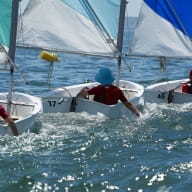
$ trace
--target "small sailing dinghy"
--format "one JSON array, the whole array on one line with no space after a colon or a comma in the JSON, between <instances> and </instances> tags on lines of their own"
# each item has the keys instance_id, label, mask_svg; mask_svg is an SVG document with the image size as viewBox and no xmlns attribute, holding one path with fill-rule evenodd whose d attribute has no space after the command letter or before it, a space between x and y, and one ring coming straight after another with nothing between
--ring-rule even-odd
<instances>
[{"instance_id":1,"label":"small sailing dinghy","mask_svg":"<svg viewBox=\"0 0 192 192\"><path fill-rule=\"evenodd\" d=\"M0 93L0 103L7 111L14 120L19 133L20 134L30 129L32 126L38 113L42 110L42 104L40 99L36 97L26 94L17 92L13 92L13 77L14 69L18 70L17 66L14 64L15 54L16 36L17 24L18 4L18 0L11 0L9 1L5 0L1 0L0 7L0 38L0 65L1 65L0 69L4 71L9 71L10 73L9 91L7 92ZM0 135L13 135L11 128L6 124L2 118L0 121ZM18 71L22 78L22 74Z\"/></svg>"},{"instance_id":2,"label":"small sailing dinghy","mask_svg":"<svg viewBox=\"0 0 192 192\"><path fill-rule=\"evenodd\" d=\"M126 1L124 0L71 0L45 0L47 1L33 0L35 1L30 1L22 16L20 24L19 23L21 34L17 39L20 46L31 47L47 50L53 50L56 52L62 52L66 54L77 54L86 56L106 58L106 65L102 67L107 67L107 62L111 59L116 59L118 62L117 71L117 78L116 83L132 103L137 104L143 93L144 87L136 83L125 80L120 80L120 70L122 59L122 48L124 28L125 11ZM125 114L129 114L129 110L121 103L112 106L108 106L103 104L94 102L92 97L85 99L75 98L76 96L82 88L86 87L90 88L99 84L94 82L92 83L81 84L58 88L50 90L47 94L42 95L43 109L44 113L55 113L59 112L66 113L71 111L80 112L84 111L93 114L102 113L109 117L118 118ZM46 52L43 52L42 57L50 61L50 66L52 66L55 59L55 54L50 54Z\"/></svg>"},{"instance_id":3,"label":"small sailing dinghy","mask_svg":"<svg viewBox=\"0 0 192 192\"><path fill-rule=\"evenodd\" d=\"M63 113L74 112L84 112L84 111L90 114L96 114L101 113L110 118L120 118L123 116L127 116L131 114L129 110L125 107L123 103L119 102L118 104L112 105L107 105L93 101L93 96L89 96L87 99L83 99L76 97L80 90L86 87L87 88L91 88L96 86L100 84L96 82L92 82L94 83L87 83L76 85L63 87L55 89L49 92L42 97L43 101L43 111L46 113L55 113L59 112ZM119 81L119 86L123 92L124 94L128 99L130 101L134 104L138 104L139 100L143 93L143 86L137 84L133 82L122 80Z\"/></svg>"},{"instance_id":4,"label":"small sailing dinghy","mask_svg":"<svg viewBox=\"0 0 192 192\"><path fill-rule=\"evenodd\" d=\"M152 58L156 58L160 60L161 65L165 65L167 60L174 60L181 63L181 68L183 64L182 60L192 60L192 44L191 40L192 36L192 24L190 16L192 12L192 1L188 0L180 1L182 0L143 0L134 35L130 51L128 55ZM153 84L145 88L144 99L147 102L154 102L159 103L163 102L174 103L180 103L192 102L192 95L190 94L182 93L182 84L190 80L188 79L182 79L178 80L175 80ZM189 64L189 71L192 67Z\"/></svg>"}]
</instances>

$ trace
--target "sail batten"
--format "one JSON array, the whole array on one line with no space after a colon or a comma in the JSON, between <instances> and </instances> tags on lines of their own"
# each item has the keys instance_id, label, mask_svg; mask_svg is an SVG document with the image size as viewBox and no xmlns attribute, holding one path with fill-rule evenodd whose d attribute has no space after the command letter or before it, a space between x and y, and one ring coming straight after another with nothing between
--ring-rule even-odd
<instances>
[{"instance_id":1,"label":"sail batten","mask_svg":"<svg viewBox=\"0 0 192 192\"><path fill-rule=\"evenodd\" d=\"M156 57L160 56L180 58L183 57L192 57L192 44L191 40L192 34L192 25L190 17L192 10L192 1L188 0L183 1L179 0L163 0L159 1L153 0L144 0L142 4L141 10L136 27L133 40L129 51L129 55L135 55L156 56Z\"/></svg>"}]
</instances>

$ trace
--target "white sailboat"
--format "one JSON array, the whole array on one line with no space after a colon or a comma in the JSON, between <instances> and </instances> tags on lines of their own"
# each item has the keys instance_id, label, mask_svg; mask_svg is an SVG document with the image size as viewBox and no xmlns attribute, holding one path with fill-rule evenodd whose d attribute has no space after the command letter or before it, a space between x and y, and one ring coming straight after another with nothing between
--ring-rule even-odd
<instances>
[{"instance_id":1,"label":"white sailboat","mask_svg":"<svg viewBox=\"0 0 192 192\"><path fill-rule=\"evenodd\" d=\"M165 65L167 60L172 59L176 60L181 63L182 68L182 60L192 60L192 25L190 17L192 10L192 1L188 0L180 1L182 0L143 0L134 35L133 42L128 55L144 57L159 58L161 64ZM152 102L159 103L163 102L174 103L180 103L192 102L192 95L190 94L182 93L182 83L190 81L188 79L182 79L178 80L175 80L153 84L145 88L144 99L147 102ZM190 71L190 65L189 68Z\"/></svg>"},{"instance_id":2,"label":"white sailboat","mask_svg":"<svg viewBox=\"0 0 192 192\"><path fill-rule=\"evenodd\" d=\"M29 2L29 3L25 10L20 23L19 22L20 34L17 39L18 45L26 47L47 50L52 50L56 52L62 52L66 54L76 54L95 57L113 58L118 60L118 68L116 84L120 87L131 102L137 104L144 91L144 87L143 86L133 82L125 80L120 80L120 69L122 57L122 47L124 28L125 8L126 4L125 0L59 0L48 0L44 1L40 0L34 0ZM92 97L85 99L75 98L76 96L82 88L86 87L90 88L98 85L98 83L95 82L69 86L53 89L42 96L43 108L44 113L55 113L57 112L66 113L71 111L80 112L84 111L93 114L102 113L108 117L116 118L129 114L129 110L121 103L109 106L99 103L94 102ZM44 52L44 57L51 57L49 53ZM52 54L51 64L52 66L55 58ZM105 66L107 68L107 62Z\"/></svg>"},{"instance_id":3,"label":"white sailboat","mask_svg":"<svg viewBox=\"0 0 192 192\"><path fill-rule=\"evenodd\" d=\"M10 76L9 91L7 92L0 93L0 103L7 111L14 120L19 133L20 134L30 129L32 126L38 113L42 110L42 106L41 101L39 98L26 94L17 92L13 92L13 77L14 69L19 70L14 63L15 55L16 36L18 7L18 0L9 0L11 1L4 0L0 0L0 19L1 17L0 24L0 60L1 70L8 71L10 72ZM0 135L13 135L11 128L2 119L0 122Z\"/></svg>"}]
</instances>

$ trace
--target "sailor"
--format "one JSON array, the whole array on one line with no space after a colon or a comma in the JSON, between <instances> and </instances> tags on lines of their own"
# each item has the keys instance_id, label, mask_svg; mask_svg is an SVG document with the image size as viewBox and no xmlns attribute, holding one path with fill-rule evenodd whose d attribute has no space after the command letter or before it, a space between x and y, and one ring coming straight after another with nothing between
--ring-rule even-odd
<instances>
[{"instance_id":1,"label":"sailor","mask_svg":"<svg viewBox=\"0 0 192 192\"><path fill-rule=\"evenodd\" d=\"M112 74L111 70L107 68L101 68L95 77L95 80L101 84L93 88L87 89L85 88L81 90L79 95L84 98L89 95L94 95L94 101L102 103L108 105L113 105L118 103L118 99L119 100L133 113L138 117L140 116L140 113L136 107L130 102L127 99L124 95L122 91L116 86L112 85L112 84L115 79Z\"/></svg>"},{"instance_id":2,"label":"sailor","mask_svg":"<svg viewBox=\"0 0 192 192\"><path fill-rule=\"evenodd\" d=\"M189 73L189 81L187 82L182 84L182 92L185 93L192 94L192 68Z\"/></svg>"}]
</instances>

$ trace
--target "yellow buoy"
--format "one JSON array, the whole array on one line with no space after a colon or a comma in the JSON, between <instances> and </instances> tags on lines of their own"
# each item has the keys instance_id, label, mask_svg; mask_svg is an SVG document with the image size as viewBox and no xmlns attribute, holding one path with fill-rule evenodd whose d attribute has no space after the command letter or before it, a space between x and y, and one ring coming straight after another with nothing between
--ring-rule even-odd
<instances>
[{"instance_id":1,"label":"yellow buoy","mask_svg":"<svg viewBox=\"0 0 192 192\"><path fill-rule=\"evenodd\" d=\"M55 53L49 53L45 51L42 51L40 55L41 58L46 60L49 61L56 61L57 63L58 59L57 54Z\"/></svg>"}]
</instances>

